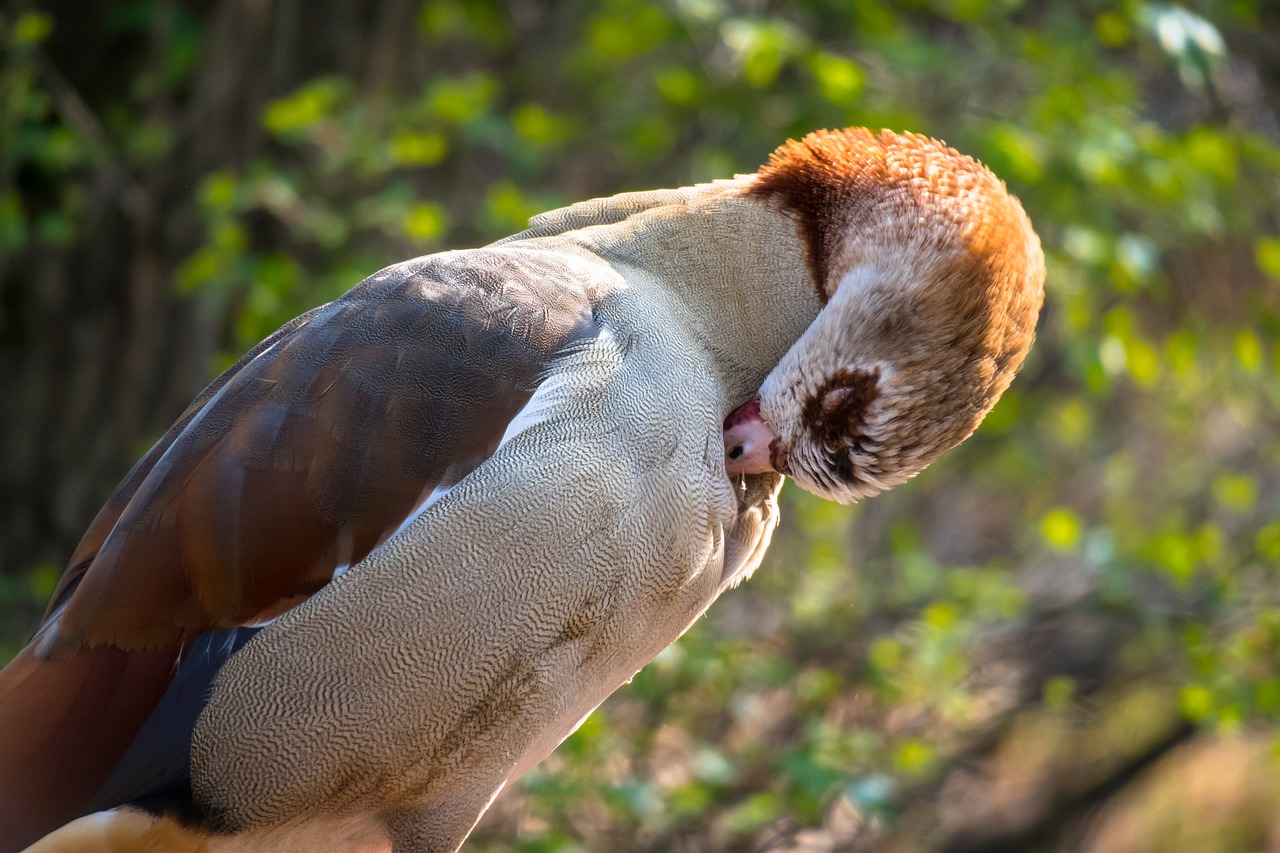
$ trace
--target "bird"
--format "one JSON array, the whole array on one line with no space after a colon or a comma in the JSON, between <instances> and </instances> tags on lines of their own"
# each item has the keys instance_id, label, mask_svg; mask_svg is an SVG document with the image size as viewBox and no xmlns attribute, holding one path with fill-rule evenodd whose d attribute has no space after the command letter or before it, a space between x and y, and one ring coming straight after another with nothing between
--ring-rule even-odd
<instances>
[{"instance_id":1,"label":"bird","mask_svg":"<svg viewBox=\"0 0 1280 853\"><path fill-rule=\"evenodd\" d=\"M755 172L678 189L625 193L537 215L524 231L480 248L440 252L391 265L278 329L212 382L126 476L82 537L33 637L0 676L0 851L107 849L74 839L127 837L175 850L388 849L400 853L454 853L497 794L541 761L604 700L759 566L779 518L777 496L785 477L819 497L851 503L902 483L970 435L1013 380L1032 343L1044 292L1044 253L1023 206L987 167L941 142L916 133L846 127L787 141Z\"/></svg>"}]
</instances>

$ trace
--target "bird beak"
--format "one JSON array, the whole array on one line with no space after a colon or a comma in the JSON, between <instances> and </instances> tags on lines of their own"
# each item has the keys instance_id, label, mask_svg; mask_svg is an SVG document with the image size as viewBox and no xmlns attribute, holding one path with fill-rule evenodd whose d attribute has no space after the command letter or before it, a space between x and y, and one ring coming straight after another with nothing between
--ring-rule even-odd
<instances>
[{"instance_id":1,"label":"bird beak","mask_svg":"<svg viewBox=\"0 0 1280 853\"><path fill-rule=\"evenodd\" d=\"M782 445L781 439L760 413L760 398L758 397L731 412L724 421L725 466L728 475L764 473L778 470L775 459Z\"/></svg>"}]
</instances>

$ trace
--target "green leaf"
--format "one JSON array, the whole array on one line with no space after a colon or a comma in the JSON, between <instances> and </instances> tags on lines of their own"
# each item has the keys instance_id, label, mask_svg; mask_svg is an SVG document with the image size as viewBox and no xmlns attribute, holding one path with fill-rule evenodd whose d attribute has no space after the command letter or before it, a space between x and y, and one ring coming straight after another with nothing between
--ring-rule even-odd
<instances>
[{"instance_id":1,"label":"green leaf","mask_svg":"<svg viewBox=\"0 0 1280 853\"><path fill-rule=\"evenodd\" d=\"M404 229L407 236L416 241L428 241L436 238L443 234L447 226L448 220L446 212L441 205L429 202L425 202L414 205L406 212L404 220Z\"/></svg>"},{"instance_id":2,"label":"green leaf","mask_svg":"<svg viewBox=\"0 0 1280 853\"><path fill-rule=\"evenodd\" d=\"M512 112L511 121L517 133L525 142L537 147L550 147L560 145L572 136L572 123L566 119L556 116L543 105L531 102L523 104Z\"/></svg>"},{"instance_id":3,"label":"green leaf","mask_svg":"<svg viewBox=\"0 0 1280 853\"><path fill-rule=\"evenodd\" d=\"M1239 167L1233 143L1226 134L1218 130L1204 127L1195 129L1188 134L1186 141L1188 158L1195 167L1227 186L1231 186L1236 183Z\"/></svg>"},{"instance_id":4,"label":"green leaf","mask_svg":"<svg viewBox=\"0 0 1280 853\"><path fill-rule=\"evenodd\" d=\"M1058 711L1064 710L1070 705L1076 694L1076 681L1068 676L1054 676L1046 681L1043 691L1043 703L1047 709Z\"/></svg>"},{"instance_id":5,"label":"green leaf","mask_svg":"<svg viewBox=\"0 0 1280 853\"><path fill-rule=\"evenodd\" d=\"M52 16L46 13L28 12L20 16L14 26L12 36L13 43L17 45L34 45L43 41L53 32L54 24Z\"/></svg>"},{"instance_id":6,"label":"green leaf","mask_svg":"<svg viewBox=\"0 0 1280 853\"><path fill-rule=\"evenodd\" d=\"M485 201L489 215L498 230L509 231L519 231L525 228L530 218L539 212L539 205L525 197L514 183L508 180L500 180L491 185L486 193Z\"/></svg>"},{"instance_id":7,"label":"green leaf","mask_svg":"<svg viewBox=\"0 0 1280 853\"><path fill-rule=\"evenodd\" d=\"M1274 280L1280 282L1280 237L1267 236L1258 239L1255 244L1255 260L1260 270Z\"/></svg>"},{"instance_id":8,"label":"green leaf","mask_svg":"<svg viewBox=\"0 0 1280 853\"><path fill-rule=\"evenodd\" d=\"M987 133L987 144L994 149L998 160L992 164L1000 166L1000 173L1012 178L1017 178L1028 183L1036 183L1043 179L1047 155L1045 143L1026 129L1011 123L1001 123L989 129Z\"/></svg>"},{"instance_id":9,"label":"green leaf","mask_svg":"<svg viewBox=\"0 0 1280 853\"><path fill-rule=\"evenodd\" d=\"M730 830L739 834L743 834L754 831L775 820L781 812L781 804L775 794L765 792L751 796L730 811L727 817L727 824Z\"/></svg>"},{"instance_id":10,"label":"green leaf","mask_svg":"<svg viewBox=\"0 0 1280 853\"><path fill-rule=\"evenodd\" d=\"M1256 502L1258 491L1257 479L1248 475L1229 472L1215 476L1212 485L1212 491L1216 500L1226 508L1239 512L1246 512L1252 510Z\"/></svg>"},{"instance_id":11,"label":"green leaf","mask_svg":"<svg viewBox=\"0 0 1280 853\"><path fill-rule=\"evenodd\" d=\"M595 55L608 63L617 63L651 52L660 45L668 33L668 21L665 13L659 5L646 3L614 4L621 7L618 12L601 13L590 21L587 28L587 41Z\"/></svg>"},{"instance_id":12,"label":"green leaf","mask_svg":"<svg viewBox=\"0 0 1280 853\"><path fill-rule=\"evenodd\" d=\"M27 583L31 601L43 603L48 600L53 594L62 576L61 570L53 564L43 563L36 566L27 577Z\"/></svg>"},{"instance_id":13,"label":"green leaf","mask_svg":"<svg viewBox=\"0 0 1280 853\"><path fill-rule=\"evenodd\" d=\"M1108 47L1117 48L1122 46L1129 42L1132 36L1129 22L1121 13L1114 11L1106 11L1097 15L1094 19L1094 32L1100 43Z\"/></svg>"},{"instance_id":14,"label":"green leaf","mask_svg":"<svg viewBox=\"0 0 1280 853\"><path fill-rule=\"evenodd\" d=\"M401 132L393 136L388 145L388 155L391 162L396 165L417 166L433 166L443 161L449 152L448 142L443 134L434 132L424 133Z\"/></svg>"},{"instance_id":15,"label":"green leaf","mask_svg":"<svg viewBox=\"0 0 1280 853\"><path fill-rule=\"evenodd\" d=\"M898 668L904 656L904 650L901 644L892 638L880 637L872 643L868 653L868 662L876 668L887 674Z\"/></svg>"},{"instance_id":16,"label":"green leaf","mask_svg":"<svg viewBox=\"0 0 1280 853\"><path fill-rule=\"evenodd\" d=\"M10 190L0 194L0 248L7 252L15 252L25 245L27 238L27 227L21 199L16 192Z\"/></svg>"},{"instance_id":17,"label":"green leaf","mask_svg":"<svg viewBox=\"0 0 1280 853\"><path fill-rule=\"evenodd\" d=\"M346 94L349 85L345 80L335 77L326 77L314 81L302 87L289 96L273 100L267 104L263 117L263 123L267 130L278 137L295 135L331 115Z\"/></svg>"},{"instance_id":18,"label":"green leaf","mask_svg":"<svg viewBox=\"0 0 1280 853\"><path fill-rule=\"evenodd\" d=\"M816 54L810 59L809 66L824 98L832 103L842 106L852 104L861 93L865 83L865 75L861 68L855 61L835 54L821 52Z\"/></svg>"},{"instance_id":19,"label":"green leaf","mask_svg":"<svg viewBox=\"0 0 1280 853\"><path fill-rule=\"evenodd\" d=\"M199 196L200 202L206 216L210 217L229 212L235 203L238 185L234 176L228 171L220 171L208 175L201 185Z\"/></svg>"},{"instance_id":20,"label":"green leaf","mask_svg":"<svg viewBox=\"0 0 1280 853\"><path fill-rule=\"evenodd\" d=\"M1256 372L1261 369L1263 358L1263 351L1261 342L1255 333L1250 330L1243 329L1236 332L1234 339L1234 350L1236 359L1242 368L1250 372Z\"/></svg>"},{"instance_id":21,"label":"green leaf","mask_svg":"<svg viewBox=\"0 0 1280 853\"><path fill-rule=\"evenodd\" d=\"M474 122L489 112L498 91L498 84L491 75L477 71L460 77L440 79L427 94L427 108L430 114L442 121L451 124L462 124Z\"/></svg>"},{"instance_id":22,"label":"green leaf","mask_svg":"<svg viewBox=\"0 0 1280 853\"><path fill-rule=\"evenodd\" d=\"M206 246L197 250L180 265L175 275L176 285L180 293L193 293L214 279L223 269L222 257L210 247Z\"/></svg>"},{"instance_id":23,"label":"green leaf","mask_svg":"<svg viewBox=\"0 0 1280 853\"><path fill-rule=\"evenodd\" d=\"M721 36L724 42L737 56L745 79L754 88L763 88L774 82L784 64L798 46L799 39L794 31L782 23L760 19L739 19L728 20L721 28Z\"/></svg>"},{"instance_id":24,"label":"green leaf","mask_svg":"<svg viewBox=\"0 0 1280 853\"><path fill-rule=\"evenodd\" d=\"M658 90L666 100L676 105L687 106L696 102L703 86L701 79L690 70L682 66L670 66L660 70L655 74L654 81Z\"/></svg>"}]
</instances>

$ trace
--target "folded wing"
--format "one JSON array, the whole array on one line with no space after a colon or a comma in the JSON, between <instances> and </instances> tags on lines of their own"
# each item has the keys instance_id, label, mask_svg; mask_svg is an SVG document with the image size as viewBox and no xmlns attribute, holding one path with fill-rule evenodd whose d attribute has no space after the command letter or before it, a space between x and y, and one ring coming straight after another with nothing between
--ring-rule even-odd
<instances>
[{"instance_id":1,"label":"folded wing","mask_svg":"<svg viewBox=\"0 0 1280 853\"><path fill-rule=\"evenodd\" d=\"M125 481L81 544L38 648L55 655L87 645L142 649L189 641L204 630L263 622L296 605L389 537L434 494L453 485L494 452L512 418L526 404L555 353L592 333L590 307L580 289L556 281L555 270L514 261L510 253L491 251L429 258L390 268L285 328L218 380Z\"/></svg>"},{"instance_id":2,"label":"folded wing","mask_svg":"<svg viewBox=\"0 0 1280 853\"><path fill-rule=\"evenodd\" d=\"M493 249L429 256L392 267L369 278L339 299L298 318L259 345L208 387L117 488L80 543L32 644L0 676L0 823L29 841L84 811L173 678L182 654L204 631L266 622L297 605L393 535L421 509L472 471L498 448L510 422L528 402L556 355L597 334L585 288L554 255Z\"/></svg>"}]
</instances>

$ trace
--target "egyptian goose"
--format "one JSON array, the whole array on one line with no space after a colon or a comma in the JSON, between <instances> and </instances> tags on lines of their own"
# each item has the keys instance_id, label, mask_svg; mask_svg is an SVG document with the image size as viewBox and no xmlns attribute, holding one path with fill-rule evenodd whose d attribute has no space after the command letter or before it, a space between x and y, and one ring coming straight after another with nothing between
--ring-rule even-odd
<instances>
[{"instance_id":1,"label":"egyptian goose","mask_svg":"<svg viewBox=\"0 0 1280 853\"><path fill-rule=\"evenodd\" d=\"M902 482L970 434L1011 381L1031 343L1045 276L1041 247L1021 206L986 168L940 143L917 135L849 129L785 143L758 173L683 189L618 195L537 216L527 231L483 248L426 256L391 266L281 328L214 381L126 477L84 535L32 641L0 675L0 850L15 851L82 814L114 808L48 837L37 850L73 850L85 833L185 849L456 851L496 794L539 762L593 709L758 565L778 519L775 498L784 474L820 497L852 501Z\"/></svg>"}]
</instances>

